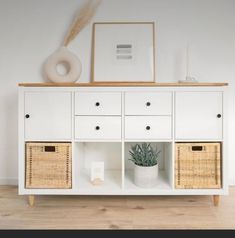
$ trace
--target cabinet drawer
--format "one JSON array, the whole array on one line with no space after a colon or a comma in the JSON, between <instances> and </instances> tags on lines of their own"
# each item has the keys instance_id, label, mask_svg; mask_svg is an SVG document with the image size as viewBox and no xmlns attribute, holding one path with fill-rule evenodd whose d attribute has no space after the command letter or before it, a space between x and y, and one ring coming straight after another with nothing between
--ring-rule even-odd
<instances>
[{"instance_id":1,"label":"cabinet drawer","mask_svg":"<svg viewBox=\"0 0 235 238\"><path fill-rule=\"evenodd\" d=\"M129 92L125 93L125 114L128 115L171 115L172 113L172 93L170 92Z\"/></svg>"},{"instance_id":2,"label":"cabinet drawer","mask_svg":"<svg viewBox=\"0 0 235 238\"><path fill-rule=\"evenodd\" d=\"M127 116L125 119L125 138L128 139L171 139L171 116Z\"/></svg>"},{"instance_id":3,"label":"cabinet drawer","mask_svg":"<svg viewBox=\"0 0 235 238\"><path fill-rule=\"evenodd\" d=\"M99 92L95 93L91 92L78 92L76 93L75 94L75 115L121 115L121 93L115 92L110 93L108 92Z\"/></svg>"},{"instance_id":4,"label":"cabinet drawer","mask_svg":"<svg viewBox=\"0 0 235 238\"><path fill-rule=\"evenodd\" d=\"M75 139L85 139L83 140L90 139L121 139L121 117L117 116L76 116L75 119Z\"/></svg>"}]
</instances>

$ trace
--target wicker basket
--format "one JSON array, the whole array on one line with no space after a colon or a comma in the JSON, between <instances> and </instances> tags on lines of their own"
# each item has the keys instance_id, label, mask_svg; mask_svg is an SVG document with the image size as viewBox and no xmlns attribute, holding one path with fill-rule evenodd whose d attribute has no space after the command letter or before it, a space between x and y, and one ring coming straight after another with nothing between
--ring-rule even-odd
<instances>
[{"instance_id":1,"label":"wicker basket","mask_svg":"<svg viewBox=\"0 0 235 238\"><path fill-rule=\"evenodd\" d=\"M26 143L26 180L25 187L28 188L44 188L42 189L49 188L71 188L71 143Z\"/></svg>"},{"instance_id":2,"label":"wicker basket","mask_svg":"<svg viewBox=\"0 0 235 238\"><path fill-rule=\"evenodd\" d=\"M221 154L220 143L176 143L176 147L175 174L175 188L186 189L196 189L221 188Z\"/></svg>"}]
</instances>

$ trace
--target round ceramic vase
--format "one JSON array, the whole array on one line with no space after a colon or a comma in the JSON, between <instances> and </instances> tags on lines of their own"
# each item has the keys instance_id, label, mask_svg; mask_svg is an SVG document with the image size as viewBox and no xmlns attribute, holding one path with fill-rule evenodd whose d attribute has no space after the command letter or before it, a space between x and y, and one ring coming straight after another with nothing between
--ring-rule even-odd
<instances>
[{"instance_id":1,"label":"round ceramic vase","mask_svg":"<svg viewBox=\"0 0 235 238\"><path fill-rule=\"evenodd\" d=\"M82 70L82 65L80 59L74 54L65 47L63 46L57 50L52 54L49 56L45 64L45 73L47 76L47 78L56 83L73 83L77 81L81 74ZM68 65L68 72L65 74L60 74L57 70L57 66L60 64L64 64Z\"/></svg>"}]
</instances>

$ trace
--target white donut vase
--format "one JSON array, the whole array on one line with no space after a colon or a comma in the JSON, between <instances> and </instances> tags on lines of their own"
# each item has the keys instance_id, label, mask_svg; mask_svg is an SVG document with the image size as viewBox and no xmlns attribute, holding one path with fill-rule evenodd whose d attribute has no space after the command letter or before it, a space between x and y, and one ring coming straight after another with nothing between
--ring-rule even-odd
<instances>
[{"instance_id":1,"label":"white donut vase","mask_svg":"<svg viewBox=\"0 0 235 238\"><path fill-rule=\"evenodd\" d=\"M48 58L45 64L45 73L49 80L56 83L69 83L77 81L81 74L82 68L81 62L80 61L76 55L75 55L71 52L65 47L61 47L51 55ZM58 72L57 66L61 64L65 64L68 66L67 73L63 75Z\"/></svg>"}]
</instances>

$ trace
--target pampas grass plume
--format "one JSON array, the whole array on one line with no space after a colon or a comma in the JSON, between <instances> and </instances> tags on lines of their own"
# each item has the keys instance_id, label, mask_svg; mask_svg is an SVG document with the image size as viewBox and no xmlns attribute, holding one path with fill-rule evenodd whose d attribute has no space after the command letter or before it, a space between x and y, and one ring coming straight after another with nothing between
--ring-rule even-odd
<instances>
[{"instance_id":1,"label":"pampas grass plume","mask_svg":"<svg viewBox=\"0 0 235 238\"><path fill-rule=\"evenodd\" d=\"M64 40L63 45L64 46L68 46L68 45L81 31L89 22L94 15L96 11L96 10L101 2L101 0L89 0L79 9L76 15L75 19L72 24Z\"/></svg>"}]
</instances>

